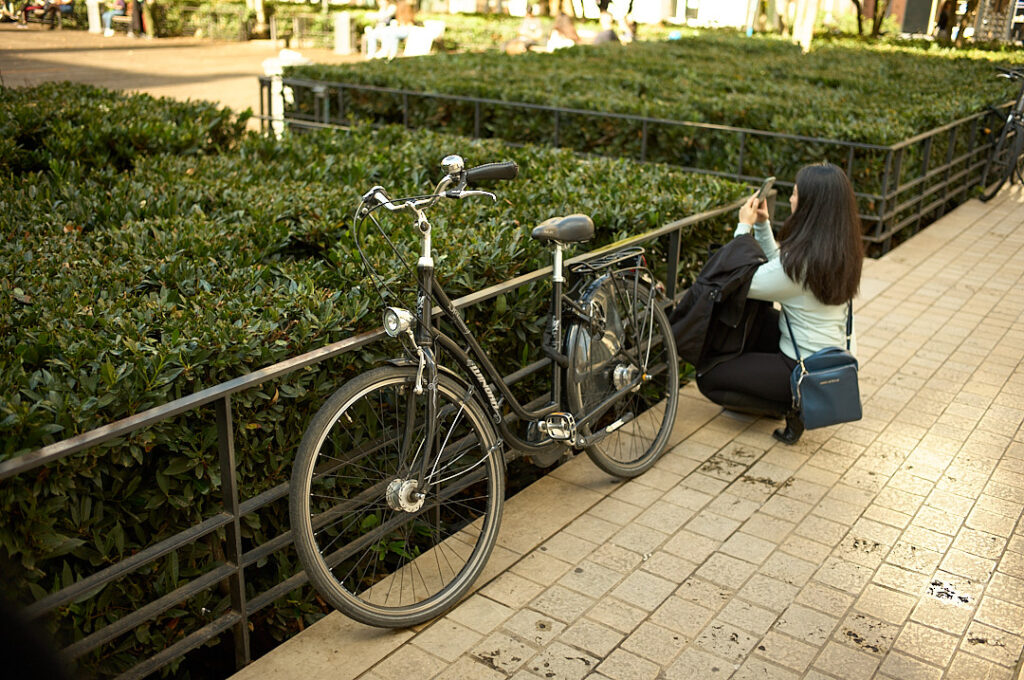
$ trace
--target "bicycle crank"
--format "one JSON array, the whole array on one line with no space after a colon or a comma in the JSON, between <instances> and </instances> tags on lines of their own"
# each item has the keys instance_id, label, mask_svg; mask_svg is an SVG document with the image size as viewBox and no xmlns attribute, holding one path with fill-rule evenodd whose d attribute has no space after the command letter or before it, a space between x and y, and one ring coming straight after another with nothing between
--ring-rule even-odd
<instances>
[{"instance_id":1,"label":"bicycle crank","mask_svg":"<svg viewBox=\"0 0 1024 680\"><path fill-rule=\"evenodd\" d=\"M619 419L618 419L604 428L588 436L580 438L576 445L579 448L584 448L593 444L601 440L633 420L636 416L631 412L622 415Z\"/></svg>"}]
</instances>

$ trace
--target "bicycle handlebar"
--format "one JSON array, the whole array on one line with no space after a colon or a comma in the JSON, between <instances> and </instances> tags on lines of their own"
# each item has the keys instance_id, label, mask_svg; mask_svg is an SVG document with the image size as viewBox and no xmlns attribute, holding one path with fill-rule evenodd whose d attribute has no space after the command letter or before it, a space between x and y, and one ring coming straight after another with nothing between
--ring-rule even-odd
<instances>
[{"instance_id":1,"label":"bicycle handlebar","mask_svg":"<svg viewBox=\"0 0 1024 680\"><path fill-rule=\"evenodd\" d=\"M518 174L518 165L512 161L504 161L506 162L488 163L471 168L465 171L465 181L468 183L490 180L508 180L515 179Z\"/></svg>"},{"instance_id":2,"label":"bicycle handlebar","mask_svg":"<svg viewBox=\"0 0 1024 680\"><path fill-rule=\"evenodd\" d=\"M382 186L375 186L362 196L360 211L364 216L377 207L382 207L390 211L410 209L418 213L425 220L419 209L433 205L442 197L457 199L483 195L496 201L496 196L490 192L464 189L468 183L490 180L509 180L517 177L519 167L514 161L508 161L484 164L465 170L460 156L448 156L442 164L446 172L432 194L392 200Z\"/></svg>"},{"instance_id":3,"label":"bicycle handlebar","mask_svg":"<svg viewBox=\"0 0 1024 680\"><path fill-rule=\"evenodd\" d=\"M1000 77L1004 77L1010 79L1024 79L1024 72L1020 71L1021 70L1009 69L999 66L995 66L996 70L1000 71Z\"/></svg>"}]
</instances>

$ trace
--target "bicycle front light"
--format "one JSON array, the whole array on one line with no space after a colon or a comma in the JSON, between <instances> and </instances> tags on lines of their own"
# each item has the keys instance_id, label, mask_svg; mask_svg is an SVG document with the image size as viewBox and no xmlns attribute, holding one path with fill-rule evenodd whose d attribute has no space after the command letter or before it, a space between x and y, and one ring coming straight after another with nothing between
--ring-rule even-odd
<instances>
[{"instance_id":1,"label":"bicycle front light","mask_svg":"<svg viewBox=\"0 0 1024 680\"><path fill-rule=\"evenodd\" d=\"M397 337L411 328L414 320L412 313L404 309L393 307L387 307L384 312L383 321L384 329L387 334L392 337Z\"/></svg>"}]
</instances>

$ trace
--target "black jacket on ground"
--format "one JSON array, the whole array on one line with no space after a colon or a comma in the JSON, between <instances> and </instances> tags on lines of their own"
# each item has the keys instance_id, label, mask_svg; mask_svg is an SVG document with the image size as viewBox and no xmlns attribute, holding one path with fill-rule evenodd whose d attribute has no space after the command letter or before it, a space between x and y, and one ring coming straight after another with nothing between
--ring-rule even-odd
<instances>
[{"instance_id":1,"label":"black jacket on ground","mask_svg":"<svg viewBox=\"0 0 1024 680\"><path fill-rule=\"evenodd\" d=\"M747 295L754 272L768 260L752 235L748 234L734 238L715 252L702 269L697 279L672 312L669 319L680 358L694 365L699 375L721 362L741 354L751 331L771 306L771 302L750 300L748 305Z\"/></svg>"}]
</instances>

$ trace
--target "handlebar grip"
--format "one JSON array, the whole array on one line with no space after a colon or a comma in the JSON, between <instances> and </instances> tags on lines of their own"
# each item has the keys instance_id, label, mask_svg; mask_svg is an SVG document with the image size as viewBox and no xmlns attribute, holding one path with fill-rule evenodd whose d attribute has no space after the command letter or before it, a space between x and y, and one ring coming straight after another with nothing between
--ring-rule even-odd
<instances>
[{"instance_id":1,"label":"handlebar grip","mask_svg":"<svg viewBox=\"0 0 1024 680\"><path fill-rule=\"evenodd\" d=\"M518 165L512 161L484 164L466 170L465 181L469 183L487 180L510 180L516 178L518 174Z\"/></svg>"}]
</instances>

